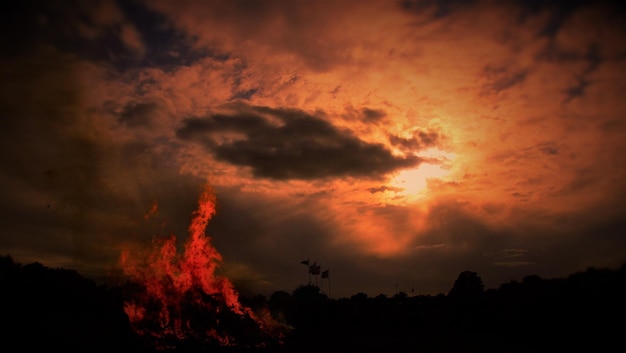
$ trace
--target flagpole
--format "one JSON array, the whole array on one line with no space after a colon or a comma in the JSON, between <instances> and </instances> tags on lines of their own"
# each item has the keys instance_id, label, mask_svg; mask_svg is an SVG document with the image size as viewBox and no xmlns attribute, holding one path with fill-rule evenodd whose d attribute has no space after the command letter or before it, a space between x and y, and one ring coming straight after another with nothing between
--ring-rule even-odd
<instances>
[{"instance_id":1,"label":"flagpole","mask_svg":"<svg viewBox=\"0 0 626 353\"><path fill-rule=\"evenodd\" d=\"M311 273L309 265L310 263L310 258L307 258L307 260L304 260L300 262L301 264L306 265L306 270L308 274L308 285L311 285Z\"/></svg>"},{"instance_id":2,"label":"flagpole","mask_svg":"<svg viewBox=\"0 0 626 353\"><path fill-rule=\"evenodd\" d=\"M325 277L328 281L328 296L330 299L330 282L329 269L326 270L321 273L322 288L323 286L323 280Z\"/></svg>"},{"instance_id":3,"label":"flagpole","mask_svg":"<svg viewBox=\"0 0 626 353\"><path fill-rule=\"evenodd\" d=\"M331 298L331 290L330 277L328 274L327 278L328 282L328 297Z\"/></svg>"},{"instance_id":4,"label":"flagpole","mask_svg":"<svg viewBox=\"0 0 626 353\"><path fill-rule=\"evenodd\" d=\"M328 298L330 298L330 269L329 269L327 270L326 271L326 278L328 281Z\"/></svg>"}]
</instances>

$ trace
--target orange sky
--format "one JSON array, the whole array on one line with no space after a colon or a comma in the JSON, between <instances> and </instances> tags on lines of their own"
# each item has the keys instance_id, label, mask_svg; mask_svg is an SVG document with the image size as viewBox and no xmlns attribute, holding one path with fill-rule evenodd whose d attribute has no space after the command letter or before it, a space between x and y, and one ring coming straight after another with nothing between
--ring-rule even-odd
<instances>
[{"instance_id":1,"label":"orange sky","mask_svg":"<svg viewBox=\"0 0 626 353\"><path fill-rule=\"evenodd\" d=\"M54 4L43 1L9 13L4 25L15 35L6 38L10 52L3 56L0 110L3 117L0 187L6 196L0 203L5 220L0 249L19 261L74 268L93 276L114 272L121 247L151 247L153 237L174 233L184 239L195 201L205 180L215 189L218 206L207 232L224 259L220 269L244 292L270 294L277 289L290 291L310 280L300 261L309 258L331 271L332 296L392 294L397 290L415 294L447 293L460 271L477 271L489 288L533 273L548 278L594 267L616 267L626 260L624 189L626 133L624 8L612 2L440 1L165 1L139 2L82 1Z\"/></svg>"}]
</instances>

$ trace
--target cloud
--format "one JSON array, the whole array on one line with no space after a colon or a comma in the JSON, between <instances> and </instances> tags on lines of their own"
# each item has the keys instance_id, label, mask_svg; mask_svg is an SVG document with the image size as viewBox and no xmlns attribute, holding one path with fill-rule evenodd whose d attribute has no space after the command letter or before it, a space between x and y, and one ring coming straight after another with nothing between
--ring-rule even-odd
<instances>
[{"instance_id":1,"label":"cloud","mask_svg":"<svg viewBox=\"0 0 626 353\"><path fill-rule=\"evenodd\" d=\"M404 189L396 187L388 186L381 186L377 187L374 187L366 189L371 193L373 194L376 193L389 191L394 192L399 192L403 190Z\"/></svg>"},{"instance_id":2,"label":"cloud","mask_svg":"<svg viewBox=\"0 0 626 353\"><path fill-rule=\"evenodd\" d=\"M120 28L120 34L119 34L121 42L130 50L134 52L138 57L142 57L145 55L146 49L144 44L138 31L134 26L130 24L123 24Z\"/></svg>"},{"instance_id":3,"label":"cloud","mask_svg":"<svg viewBox=\"0 0 626 353\"><path fill-rule=\"evenodd\" d=\"M490 287L534 272L542 276L565 275L589 265L617 265L624 257L624 133L625 91L623 9L611 2L444 1L250 2L246 1L32 2L39 10L22 17L4 12L9 51L2 57L0 114L5 117L1 135L0 208L7 221L0 248L24 259L40 259L49 264L102 270L115 263L122 242L149 249L153 237L174 233L182 242L201 183L209 179L217 193L218 211L208 230L225 261L223 271L253 292L293 288L308 281L307 271L298 263L307 256L331 270L335 295L351 295L361 290L373 295L409 289L412 282L417 294L447 292L460 271L476 270ZM403 185L425 181L426 188L413 194L393 183L395 175L410 171ZM143 218L157 202L156 214ZM446 151L439 156L428 155L431 150Z\"/></svg>"},{"instance_id":4,"label":"cloud","mask_svg":"<svg viewBox=\"0 0 626 353\"><path fill-rule=\"evenodd\" d=\"M147 2L146 6L153 11L163 14L175 28L195 39L197 46L211 49L235 56L248 56L247 53L256 53L254 65L264 67L269 70L279 70L282 63L294 71L327 72L337 67L363 64L367 66L371 59L366 53L372 48L385 43L382 39L391 40L384 30L390 22L403 21L404 15L397 3L369 1L311 2L304 4L288 4L280 0L274 0L252 3L244 1L212 1L200 2L192 0L178 1L163 0ZM351 30L344 30L347 23Z\"/></svg>"},{"instance_id":5,"label":"cloud","mask_svg":"<svg viewBox=\"0 0 626 353\"><path fill-rule=\"evenodd\" d=\"M476 2L472 1L452 0L443 0L439 1L435 0L403 0L399 2L403 9L407 11L412 11L418 13L427 13L435 19L443 18L452 14L457 11L461 11L465 8L470 7Z\"/></svg>"},{"instance_id":6,"label":"cloud","mask_svg":"<svg viewBox=\"0 0 626 353\"><path fill-rule=\"evenodd\" d=\"M146 103L129 103L124 107L122 111L119 115L118 121L130 127L149 127L153 124L152 120L154 115L160 110L157 104L153 102L148 102Z\"/></svg>"},{"instance_id":7,"label":"cloud","mask_svg":"<svg viewBox=\"0 0 626 353\"><path fill-rule=\"evenodd\" d=\"M5 23L13 34L9 40L15 44L13 52L19 48L30 49L34 46L45 45L86 59L104 62L120 67L125 67L138 64L147 50L140 31L127 17L116 1L95 0L55 2L36 0L25 4L20 4L12 7L6 11Z\"/></svg>"},{"instance_id":8,"label":"cloud","mask_svg":"<svg viewBox=\"0 0 626 353\"><path fill-rule=\"evenodd\" d=\"M499 93L524 82L528 73L528 69L513 70L506 66L497 66L487 65L484 69L484 75L488 83L485 84L484 88L486 92L493 93Z\"/></svg>"},{"instance_id":9,"label":"cloud","mask_svg":"<svg viewBox=\"0 0 626 353\"><path fill-rule=\"evenodd\" d=\"M345 177L380 179L385 175L399 169L417 166L422 159L414 156L401 157L393 155L384 145L366 142L349 132L341 130L322 118L296 109L279 109L255 106L239 106L233 112L222 114L215 114L202 118L187 118L177 132L177 136L184 140L199 142L219 160L239 166L251 168L253 176L281 180L299 179L304 180Z\"/></svg>"},{"instance_id":10,"label":"cloud","mask_svg":"<svg viewBox=\"0 0 626 353\"><path fill-rule=\"evenodd\" d=\"M389 139L392 145L399 146L406 150L412 151L416 151L438 146L442 139L441 132L431 129L417 128L410 132L411 137L407 138L390 134Z\"/></svg>"},{"instance_id":11,"label":"cloud","mask_svg":"<svg viewBox=\"0 0 626 353\"><path fill-rule=\"evenodd\" d=\"M558 144L554 141L547 141L549 142L544 142L537 145L536 147L543 153L547 155L557 155L559 152Z\"/></svg>"},{"instance_id":12,"label":"cloud","mask_svg":"<svg viewBox=\"0 0 626 353\"><path fill-rule=\"evenodd\" d=\"M592 83L584 78L578 78L576 84L567 88L564 92L566 96L563 101L563 103L567 103L576 98L583 96L588 87Z\"/></svg>"}]
</instances>

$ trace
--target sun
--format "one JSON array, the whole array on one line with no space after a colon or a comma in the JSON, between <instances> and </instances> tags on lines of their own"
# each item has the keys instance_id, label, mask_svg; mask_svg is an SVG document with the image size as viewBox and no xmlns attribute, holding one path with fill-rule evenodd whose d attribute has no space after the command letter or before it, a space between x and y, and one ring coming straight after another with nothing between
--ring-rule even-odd
<instances>
[{"instance_id":1,"label":"sun","mask_svg":"<svg viewBox=\"0 0 626 353\"><path fill-rule=\"evenodd\" d=\"M427 187L427 180L435 178L440 179L444 178L450 174L451 165L454 158L454 154L445 152L438 149L429 149L417 155L423 158L427 161L422 163L416 168L403 170L396 175L390 182L391 186L402 190L400 193L406 196L418 196L424 193Z\"/></svg>"},{"instance_id":2,"label":"sun","mask_svg":"<svg viewBox=\"0 0 626 353\"><path fill-rule=\"evenodd\" d=\"M449 172L438 165L424 163L415 169L403 170L392 180L391 184L395 187L403 189L403 193L409 195L417 194L426 189L426 180L432 178L441 178L447 175Z\"/></svg>"}]
</instances>

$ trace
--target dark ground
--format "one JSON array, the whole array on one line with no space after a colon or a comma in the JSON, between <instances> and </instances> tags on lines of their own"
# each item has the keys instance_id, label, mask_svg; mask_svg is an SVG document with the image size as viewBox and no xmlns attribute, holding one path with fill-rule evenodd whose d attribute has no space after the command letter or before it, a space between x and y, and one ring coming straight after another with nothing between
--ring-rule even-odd
<instances>
[{"instance_id":1,"label":"dark ground","mask_svg":"<svg viewBox=\"0 0 626 353\"><path fill-rule=\"evenodd\" d=\"M626 264L618 269L594 269L557 279L544 279L530 274L520 282L503 283L498 289L484 290L482 281L477 273L466 270L459 275L449 293L435 296L409 296L402 292L392 297L380 296L372 298L358 292L349 298L330 299L314 286L301 286L291 292L277 291L269 297L240 298L242 303L255 311L266 310L279 325L271 332L261 329L250 319L222 310L217 313L187 308L192 315L189 320L195 333L215 329L229 334L235 341L233 346L223 346L201 334L183 339L173 336L157 339L138 334L131 326L123 307L132 286L105 286L83 277L74 270L48 268L40 263L16 264L9 255L0 258L0 340L4 352L62 351L67 352L129 352L138 353L169 352L309 352L332 351L357 352L415 352L488 351L521 352L588 348L598 352L613 351L613 347L623 346L626 329ZM157 349L157 345L170 347L166 349Z\"/></svg>"}]
</instances>

